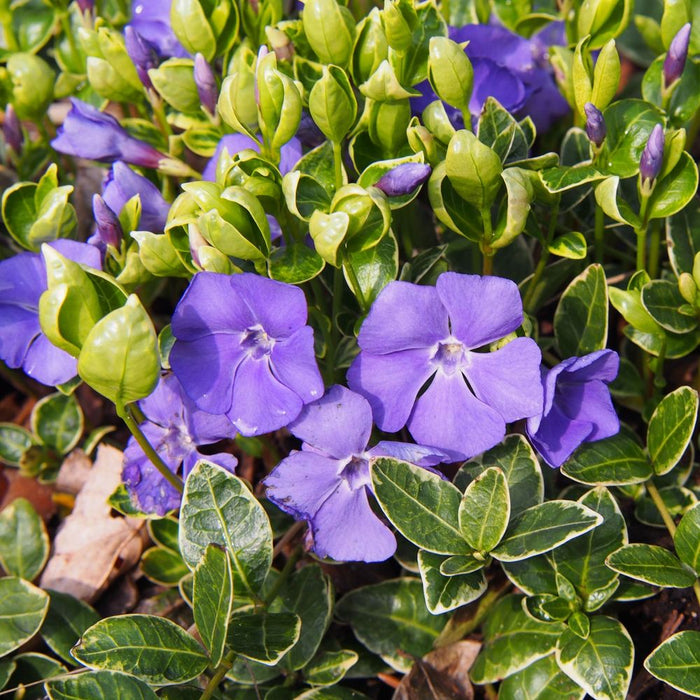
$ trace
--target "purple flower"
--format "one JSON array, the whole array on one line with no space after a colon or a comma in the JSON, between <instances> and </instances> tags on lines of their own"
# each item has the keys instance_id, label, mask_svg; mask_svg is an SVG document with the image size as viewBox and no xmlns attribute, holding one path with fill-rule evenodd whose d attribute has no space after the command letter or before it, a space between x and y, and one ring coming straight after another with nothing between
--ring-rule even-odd
<instances>
[{"instance_id":1,"label":"purple flower","mask_svg":"<svg viewBox=\"0 0 700 700\"><path fill-rule=\"evenodd\" d=\"M96 224L96 229L92 236L88 239L88 243L97 246L103 253L109 245L118 250L123 234L121 224L117 215L105 202L99 194L95 194L92 201L93 205L93 214Z\"/></svg>"},{"instance_id":2,"label":"purple flower","mask_svg":"<svg viewBox=\"0 0 700 700\"><path fill-rule=\"evenodd\" d=\"M44 384L54 386L67 382L77 374L77 360L66 352L53 345L41 330L38 310L40 297L47 288L46 266L41 254L25 252L0 262L0 358L11 368L22 368L26 374ZM74 261L97 269L101 268L100 252L96 247L69 240L59 240L48 244L62 255Z\"/></svg>"},{"instance_id":3,"label":"purple flower","mask_svg":"<svg viewBox=\"0 0 700 700\"><path fill-rule=\"evenodd\" d=\"M587 118L585 127L589 140L599 149L606 137L607 131L606 124L602 112L589 101L584 106L584 110Z\"/></svg>"},{"instance_id":4,"label":"purple flower","mask_svg":"<svg viewBox=\"0 0 700 700\"><path fill-rule=\"evenodd\" d=\"M78 7L79 7L82 13L85 13L92 10L94 6L94 0L77 0Z\"/></svg>"},{"instance_id":5,"label":"purple flower","mask_svg":"<svg viewBox=\"0 0 700 700\"><path fill-rule=\"evenodd\" d=\"M237 463L235 457L227 453L204 455L198 451L197 446L214 443L223 439L235 437L235 429L225 417L208 414L198 409L185 393L177 379L172 373L162 377L154 392L147 398L138 403L147 420L139 426L155 450L168 467L176 473L182 464L182 478L186 479L198 460L206 459L232 471ZM125 450L122 478L131 495L143 512L162 515L178 507L180 503L180 494L156 469L133 437L129 441Z\"/></svg>"},{"instance_id":6,"label":"purple flower","mask_svg":"<svg viewBox=\"0 0 700 700\"><path fill-rule=\"evenodd\" d=\"M162 232L165 226L170 207L170 205L162 196L159 189L147 178L135 172L123 162L117 161L113 165L107 177L103 190L103 197L106 203L116 214L120 214L125 204L135 195L139 195L141 204L141 214L139 228L154 232Z\"/></svg>"},{"instance_id":7,"label":"purple flower","mask_svg":"<svg viewBox=\"0 0 700 700\"><path fill-rule=\"evenodd\" d=\"M188 53L179 41L172 30L170 20L171 0L132 0L132 20L130 24L141 36L154 46L162 57L188 57Z\"/></svg>"},{"instance_id":8,"label":"purple flower","mask_svg":"<svg viewBox=\"0 0 700 700\"><path fill-rule=\"evenodd\" d=\"M405 425L418 443L437 447L456 461L474 456L497 444L504 436L506 423L539 414L543 405L539 371L541 353L533 339L517 337L493 352L474 352L513 332L521 325L523 317L522 304L517 287L511 280L446 272L439 276L435 288L403 282L391 282L379 294L361 328L358 339L361 351L349 369L347 376L350 388L363 394L371 404L376 424L384 431L395 432Z\"/></svg>"},{"instance_id":9,"label":"purple flower","mask_svg":"<svg viewBox=\"0 0 700 700\"><path fill-rule=\"evenodd\" d=\"M307 325L307 307L304 293L297 287L249 273L230 276L216 273L202 272L196 274L177 306L172 318L172 330L176 340L170 355L171 366L189 395L201 409L214 414L226 414L240 432L247 436L263 434L284 427L298 416L303 406L323 395L323 385L314 354L313 329Z\"/></svg>"},{"instance_id":10,"label":"purple flower","mask_svg":"<svg viewBox=\"0 0 700 700\"><path fill-rule=\"evenodd\" d=\"M5 116L2 128L5 141L8 146L17 154L21 152L24 139L21 124L16 112L11 104L7 104L5 111Z\"/></svg>"},{"instance_id":11,"label":"purple flower","mask_svg":"<svg viewBox=\"0 0 700 700\"><path fill-rule=\"evenodd\" d=\"M194 60L194 78L200 100L205 108L211 115L215 115L218 96L218 91L216 79L213 71L210 65L201 53L197 53Z\"/></svg>"},{"instance_id":12,"label":"purple flower","mask_svg":"<svg viewBox=\"0 0 700 700\"><path fill-rule=\"evenodd\" d=\"M446 457L438 451L412 444L396 442L381 442L368 450L367 445L372 429L372 415L370 406L364 398L336 384L329 389L324 397L304 407L300 415L289 427L290 431L303 441L302 451L292 451L264 481L269 499L296 519L309 521L313 539L313 549L320 557L329 557L341 561L381 561L391 556L397 547L393 533L374 513L369 503L368 494L372 490L369 466L369 459L387 455L425 467L438 465Z\"/></svg>"},{"instance_id":13,"label":"purple flower","mask_svg":"<svg viewBox=\"0 0 700 700\"><path fill-rule=\"evenodd\" d=\"M148 73L149 70L158 66L159 62L159 55L154 45L143 37L135 30L133 26L129 25L124 29L125 44L127 52L135 66L139 78L144 86L149 89L153 89L153 85Z\"/></svg>"},{"instance_id":14,"label":"purple flower","mask_svg":"<svg viewBox=\"0 0 700 700\"><path fill-rule=\"evenodd\" d=\"M580 358L574 357L565 360L552 369L541 371L544 391L544 404L542 413L527 420L527 432L533 444L548 464L553 467L560 467L579 445L609 437L618 433L620 427L619 420L613 406L607 384L617 377L619 365L618 354L610 350L600 350Z\"/></svg>"},{"instance_id":15,"label":"purple flower","mask_svg":"<svg viewBox=\"0 0 700 700\"><path fill-rule=\"evenodd\" d=\"M431 171L430 165L419 163L403 163L393 168L387 172L373 185L383 191L387 196L394 197L409 194L422 185L430 175Z\"/></svg>"},{"instance_id":16,"label":"purple flower","mask_svg":"<svg viewBox=\"0 0 700 700\"><path fill-rule=\"evenodd\" d=\"M246 135L238 133L234 134L227 134L220 139L213 157L209 160L202 173L203 180L216 181L216 170L218 162L225 148L231 156L245 149L251 149L259 153L261 148L257 141ZM280 148L280 160L279 169L282 175L291 171L302 156L302 147L300 141L294 137Z\"/></svg>"},{"instance_id":17,"label":"purple flower","mask_svg":"<svg viewBox=\"0 0 700 700\"><path fill-rule=\"evenodd\" d=\"M73 156L92 160L112 162L118 160L149 168L157 168L161 160L167 157L158 151L151 145L128 134L115 118L76 98L71 98L72 107L51 144L56 151Z\"/></svg>"},{"instance_id":18,"label":"purple flower","mask_svg":"<svg viewBox=\"0 0 700 700\"><path fill-rule=\"evenodd\" d=\"M661 170L663 160L665 140L663 128L661 124L657 124L653 129L640 158L640 175L643 183L650 183L655 180Z\"/></svg>"},{"instance_id":19,"label":"purple flower","mask_svg":"<svg viewBox=\"0 0 700 700\"><path fill-rule=\"evenodd\" d=\"M685 66L688 52L691 30L691 24L687 23L679 30L672 40L663 64L663 70L664 86L667 88L680 78Z\"/></svg>"}]
</instances>

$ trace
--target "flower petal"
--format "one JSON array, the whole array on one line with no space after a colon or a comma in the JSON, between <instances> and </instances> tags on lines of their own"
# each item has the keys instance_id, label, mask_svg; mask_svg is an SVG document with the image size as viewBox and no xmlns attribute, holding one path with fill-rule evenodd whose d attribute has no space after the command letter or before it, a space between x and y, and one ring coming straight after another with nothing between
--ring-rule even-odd
<instances>
[{"instance_id":1,"label":"flower petal","mask_svg":"<svg viewBox=\"0 0 700 700\"><path fill-rule=\"evenodd\" d=\"M531 420L528 421L527 430L529 438L544 460L552 467L560 467L584 440L589 437L593 429L592 423L584 421L572 420L563 414L555 404L549 413L540 420L536 433L531 430Z\"/></svg>"},{"instance_id":2,"label":"flower petal","mask_svg":"<svg viewBox=\"0 0 700 700\"><path fill-rule=\"evenodd\" d=\"M435 448L409 443L389 441L380 441L373 448L368 451L368 455L373 458L382 457L389 457L408 462L415 465L423 467L431 467L451 460L448 455Z\"/></svg>"},{"instance_id":3,"label":"flower petal","mask_svg":"<svg viewBox=\"0 0 700 700\"><path fill-rule=\"evenodd\" d=\"M469 348L477 348L504 337L515 330L521 325L523 317L522 303L518 289L514 282L501 278L445 272L441 274L436 283L436 288L442 302L448 311L451 325L452 334Z\"/></svg>"},{"instance_id":4,"label":"flower petal","mask_svg":"<svg viewBox=\"0 0 700 700\"><path fill-rule=\"evenodd\" d=\"M77 360L73 356L52 344L44 334L40 334L34 339L29 348L22 364L23 369L27 375L48 386L55 386L67 382L77 375Z\"/></svg>"},{"instance_id":5,"label":"flower petal","mask_svg":"<svg viewBox=\"0 0 700 700\"><path fill-rule=\"evenodd\" d=\"M34 339L41 333L37 311L10 304L0 303L0 357L10 368L17 368L22 366L29 348Z\"/></svg>"},{"instance_id":6,"label":"flower petal","mask_svg":"<svg viewBox=\"0 0 700 700\"><path fill-rule=\"evenodd\" d=\"M231 405L227 415L242 435L249 436L264 434L278 429L287 425L297 417L303 406L302 400L289 388L279 382L273 375L266 359L256 360L247 356L237 367L233 383L233 392Z\"/></svg>"},{"instance_id":7,"label":"flower petal","mask_svg":"<svg viewBox=\"0 0 700 700\"><path fill-rule=\"evenodd\" d=\"M322 396L324 388L323 380L319 371L314 349L313 329L309 326L303 326L289 337L276 342L273 347L270 358L271 367L274 375L282 383L294 391L306 403L316 400Z\"/></svg>"},{"instance_id":8,"label":"flower petal","mask_svg":"<svg viewBox=\"0 0 700 700\"><path fill-rule=\"evenodd\" d=\"M616 378L619 368L619 357L617 353L611 350L606 349L591 353L579 358L571 358L561 363L561 365L565 365L562 371L568 374L575 374L575 381L601 380L605 382L611 382Z\"/></svg>"},{"instance_id":9,"label":"flower petal","mask_svg":"<svg viewBox=\"0 0 700 700\"><path fill-rule=\"evenodd\" d=\"M358 338L359 344L363 351L375 354L386 354L404 350L431 346L449 335L446 311L442 305L434 288L405 282L390 282L379 294L361 328Z\"/></svg>"},{"instance_id":10,"label":"flower petal","mask_svg":"<svg viewBox=\"0 0 700 700\"><path fill-rule=\"evenodd\" d=\"M477 398L498 411L506 422L510 422L539 414L542 410L543 397L540 373L541 352L534 340L527 338L517 338L495 352L478 353L474 352L468 355L471 365L464 372Z\"/></svg>"},{"instance_id":11,"label":"flower petal","mask_svg":"<svg viewBox=\"0 0 700 700\"><path fill-rule=\"evenodd\" d=\"M420 348L383 355L373 355L362 351L349 368L347 374L348 384L352 390L362 394L371 405L375 422L379 428L387 432L395 432L406 424L419 390L436 370L429 360L433 352L432 348Z\"/></svg>"},{"instance_id":12,"label":"flower petal","mask_svg":"<svg viewBox=\"0 0 700 700\"><path fill-rule=\"evenodd\" d=\"M322 398L305 406L297 419L289 425L289 430L297 437L314 448L319 449L334 458L340 459L363 453L371 434L372 424L372 414L370 405L365 398L339 385L333 385Z\"/></svg>"},{"instance_id":13,"label":"flower petal","mask_svg":"<svg viewBox=\"0 0 700 700\"><path fill-rule=\"evenodd\" d=\"M311 521L314 543L314 551L321 557L330 557L338 561L382 561L391 557L396 549L396 540L392 532L373 512L368 502L367 491L364 487L353 491L347 482L342 480L334 491L326 500Z\"/></svg>"},{"instance_id":14,"label":"flower petal","mask_svg":"<svg viewBox=\"0 0 700 700\"><path fill-rule=\"evenodd\" d=\"M497 411L479 400L471 393L461 373L449 375L439 371L426 391L418 400L408 422L408 428L411 434L418 443L434 446L448 454L452 462L467 459L483 452L500 442L505 434L505 422Z\"/></svg>"},{"instance_id":15,"label":"flower petal","mask_svg":"<svg viewBox=\"0 0 700 700\"><path fill-rule=\"evenodd\" d=\"M586 422L592 424L593 428L586 441L592 441L618 434L620 426L619 419L613 405L608 387L600 380L590 380L584 383L570 383L562 382L555 398L555 406L566 416L573 420Z\"/></svg>"}]
</instances>

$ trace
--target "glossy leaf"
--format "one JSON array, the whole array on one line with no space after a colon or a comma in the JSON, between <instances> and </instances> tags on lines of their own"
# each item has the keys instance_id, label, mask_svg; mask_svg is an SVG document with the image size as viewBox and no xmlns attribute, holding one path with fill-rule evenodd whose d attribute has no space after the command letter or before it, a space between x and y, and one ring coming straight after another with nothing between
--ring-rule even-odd
<instances>
[{"instance_id":1,"label":"glossy leaf","mask_svg":"<svg viewBox=\"0 0 700 700\"><path fill-rule=\"evenodd\" d=\"M421 548L440 554L467 554L471 551L457 525L461 493L457 488L434 473L413 465L393 459L379 458L372 466L372 476L376 498L389 519L406 538Z\"/></svg>"},{"instance_id":2,"label":"glossy leaf","mask_svg":"<svg viewBox=\"0 0 700 700\"><path fill-rule=\"evenodd\" d=\"M167 685L183 683L195 678L202 673L208 664L208 659L202 647L178 625L165 618L152 615L129 614L103 619L85 631L80 642L72 651L76 659L90 668L125 672L154 685Z\"/></svg>"},{"instance_id":3,"label":"glossy leaf","mask_svg":"<svg viewBox=\"0 0 700 700\"><path fill-rule=\"evenodd\" d=\"M583 700L585 692L560 669L553 654L533 663L521 671L506 678L500 685L500 692L505 697L526 700Z\"/></svg>"},{"instance_id":4,"label":"glossy leaf","mask_svg":"<svg viewBox=\"0 0 700 700\"><path fill-rule=\"evenodd\" d=\"M275 665L282 659L285 654L298 640L301 628L301 622L299 617L290 613L269 613L265 612L253 613L242 612L234 615L229 623L227 645L234 651L245 657L266 665Z\"/></svg>"},{"instance_id":5,"label":"glossy leaf","mask_svg":"<svg viewBox=\"0 0 700 700\"><path fill-rule=\"evenodd\" d=\"M84 416L79 404L73 394L66 395L61 393L56 393L43 398L35 406L31 415L31 422L33 431L39 438L43 444L54 448L62 455L66 454L76 446L82 434L84 427Z\"/></svg>"},{"instance_id":6,"label":"glossy leaf","mask_svg":"<svg viewBox=\"0 0 700 700\"><path fill-rule=\"evenodd\" d=\"M34 442L32 434L24 428L11 423L0 423L0 461L12 466L19 466L22 455Z\"/></svg>"},{"instance_id":7,"label":"glossy leaf","mask_svg":"<svg viewBox=\"0 0 700 700\"><path fill-rule=\"evenodd\" d=\"M486 580L482 571L477 571L461 575L445 576L440 571L440 566L444 560L443 556L421 550L418 554L418 563L423 585L426 604L430 613L439 614L450 611L474 601L483 594L487 586Z\"/></svg>"},{"instance_id":8,"label":"glossy leaf","mask_svg":"<svg viewBox=\"0 0 700 700\"><path fill-rule=\"evenodd\" d=\"M686 303L679 290L677 282L673 282L666 280L653 280L641 289L641 301L644 307L656 322L664 329L677 333L684 333L693 330L697 325L697 320L694 315L683 314L681 309Z\"/></svg>"},{"instance_id":9,"label":"glossy leaf","mask_svg":"<svg viewBox=\"0 0 700 700\"><path fill-rule=\"evenodd\" d=\"M558 594L556 574L550 554L541 555L518 561L502 563L503 569L507 576L516 586L529 595L547 594L554 595Z\"/></svg>"},{"instance_id":10,"label":"glossy leaf","mask_svg":"<svg viewBox=\"0 0 700 700\"><path fill-rule=\"evenodd\" d=\"M346 280L359 302L362 309L368 309L382 289L390 282L396 279L398 272L398 245L393 234L390 232L382 238L378 244L370 249L353 253L347 257L343 268Z\"/></svg>"},{"instance_id":11,"label":"glossy leaf","mask_svg":"<svg viewBox=\"0 0 700 700\"><path fill-rule=\"evenodd\" d=\"M700 697L700 658L697 653L700 646L700 632L690 630L680 632L667 639L653 651L651 655L644 661L644 666L651 674L680 691L695 697Z\"/></svg>"},{"instance_id":12,"label":"glossy leaf","mask_svg":"<svg viewBox=\"0 0 700 700\"><path fill-rule=\"evenodd\" d=\"M641 544L630 544L624 546L611 554L606 558L606 564L612 569L629 577L657 586L681 588L692 586L696 579L695 573L668 550L657 545Z\"/></svg>"},{"instance_id":13,"label":"glossy leaf","mask_svg":"<svg viewBox=\"0 0 700 700\"><path fill-rule=\"evenodd\" d=\"M577 260L585 259L587 252L587 243L582 233L575 231L571 231L563 234L554 239L548 246L548 251L552 254L560 257Z\"/></svg>"},{"instance_id":14,"label":"glossy leaf","mask_svg":"<svg viewBox=\"0 0 700 700\"><path fill-rule=\"evenodd\" d=\"M43 521L29 501L24 498L17 498L6 506L0 512L0 564L7 574L31 581L36 578L43 568L49 556L49 538Z\"/></svg>"},{"instance_id":15,"label":"glossy leaf","mask_svg":"<svg viewBox=\"0 0 700 700\"><path fill-rule=\"evenodd\" d=\"M459 507L459 523L460 529L468 545L478 552L487 552L496 547L505 533L510 516L510 499L505 475L498 467L487 468L467 486Z\"/></svg>"},{"instance_id":16,"label":"glossy leaf","mask_svg":"<svg viewBox=\"0 0 700 700\"><path fill-rule=\"evenodd\" d=\"M200 461L191 472L186 483L182 503L180 519L180 550L186 563L193 568L199 563L208 545L215 544L225 547L232 560L235 590L241 594L247 592L257 596L271 566L272 554L272 533L267 515L243 481L213 463Z\"/></svg>"},{"instance_id":17,"label":"glossy leaf","mask_svg":"<svg viewBox=\"0 0 700 700\"><path fill-rule=\"evenodd\" d=\"M47 644L61 659L72 665L76 664L74 657L70 653L71 648L77 643L84 631L100 619L98 613L86 603L68 594L57 591L49 590L50 601L47 615L41 630L41 635Z\"/></svg>"},{"instance_id":18,"label":"glossy leaf","mask_svg":"<svg viewBox=\"0 0 700 700\"><path fill-rule=\"evenodd\" d=\"M323 258L304 244L294 244L278 248L273 251L268 261L270 276L273 279L291 284L300 284L310 280L320 274L326 264Z\"/></svg>"},{"instance_id":19,"label":"glossy leaf","mask_svg":"<svg viewBox=\"0 0 700 700\"><path fill-rule=\"evenodd\" d=\"M478 559L471 555L453 555L443 559L440 565L440 572L446 576L452 576L471 573L484 567L491 558L482 559Z\"/></svg>"},{"instance_id":20,"label":"glossy leaf","mask_svg":"<svg viewBox=\"0 0 700 700\"><path fill-rule=\"evenodd\" d=\"M49 598L48 594L26 581L15 577L7 576L0 579L0 657L5 655L21 646L38 632L45 618L49 605Z\"/></svg>"},{"instance_id":21,"label":"glossy leaf","mask_svg":"<svg viewBox=\"0 0 700 700\"><path fill-rule=\"evenodd\" d=\"M692 274L696 252L700 252L700 205L694 203L687 207L677 214L667 219L666 228L666 236L669 258L675 274L679 276L684 272Z\"/></svg>"},{"instance_id":22,"label":"glossy leaf","mask_svg":"<svg viewBox=\"0 0 700 700\"><path fill-rule=\"evenodd\" d=\"M698 168L690 154L683 152L679 161L670 173L658 181L649 199L649 218L664 218L675 214L683 209L691 200L697 191L698 185Z\"/></svg>"},{"instance_id":23,"label":"glossy leaf","mask_svg":"<svg viewBox=\"0 0 700 700\"><path fill-rule=\"evenodd\" d=\"M114 671L100 670L81 674L76 676L47 681L45 685L48 696L52 700L74 700L78 698L89 698L93 700L156 700L157 696L151 688L144 682L130 675Z\"/></svg>"},{"instance_id":24,"label":"glossy leaf","mask_svg":"<svg viewBox=\"0 0 700 700\"><path fill-rule=\"evenodd\" d=\"M344 649L339 651L329 651L323 652L316 656L305 668L305 680L312 685L330 686L336 684L344 677L347 672L358 660L358 654L353 651Z\"/></svg>"},{"instance_id":25,"label":"glossy leaf","mask_svg":"<svg viewBox=\"0 0 700 700\"><path fill-rule=\"evenodd\" d=\"M688 510L678 524L676 532L674 536L674 544L676 553L682 562L691 567L694 571L700 575L700 502Z\"/></svg>"}]
</instances>

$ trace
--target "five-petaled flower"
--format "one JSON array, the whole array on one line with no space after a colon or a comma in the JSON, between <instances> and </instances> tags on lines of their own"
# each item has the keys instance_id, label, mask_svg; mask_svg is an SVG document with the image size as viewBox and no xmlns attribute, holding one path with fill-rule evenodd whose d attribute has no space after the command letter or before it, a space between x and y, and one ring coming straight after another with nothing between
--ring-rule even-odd
<instances>
[{"instance_id":1,"label":"five-petaled flower","mask_svg":"<svg viewBox=\"0 0 700 700\"><path fill-rule=\"evenodd\" d=\"M232 471L238 462L233 455L226 453L207 455L200 453L196 447L217 442L223 439L235 437L235 430L225 416L212 415L198 409L185 393L176 377L170 373L163 376L153 393L138 403L147 420L140 424L141 430L164 463L175 473L182 467L182 476L185 480L198 460L206 459ZM133 437L128 442L124 455L122 478L130 494L143 512L162 515L178 507L180 503L180 494L156 469Z\"/></svg>"},{"instance_id":2,"label":"five-petaled flower","mask_svg":"<svg viewBox=\"0 0 700 700\"><path fill-rule=\"evenodd\" d=\"M176 308L172 320L172 330L176 340L170 355L171 366L189 395L201 409L214 414L226 414L240 432L247 436L263 434L286 426L298 416L304 405L320 397L324 389L314 352L313 329L307 325L307 307L304 293L297 287L249 273L230 276L218 273L200 272L194 278Z\"/></svg>"},{"instance_id":3,"label":"five-petaled flower","mask_svg":"<svg viewBox=\"0 0 700 700\"><path fill-rule=\"evenodd\" d=\"M544 404L542 413L527 420L527 431L531 441L547 463L553 467L560 467L579 445L612 436L619 432L620 424L612 403L607 384L617 377L619 365L619 356L613 350L600 350L584 356L568 358L550 370L543 370Z\"/></svg>"},{"instance_id":4,"label":"five-petaled flower","mask_svg":"<svg viewBox=\"0 0 700 700\"><path fill-rule=\"evenodd\" d=\"M265 480L268 498L296 519L309 521L313 540L313 549L319 556L344 561L381 561L391 556L397 547L394 535L372 510L368 498L371 487L369 460L380 456L393 457L425 467L437 465L446 458L438 450L401 442L380 442L371 449L367 449L372 427L372 409L363 397L339 385L333 385L321 399L305 406L298 418L289 426L289 430L303 442L302 451L292 451Z\"/></svg>"},{"instance_id":5,"label":"five-petaled flower","mask_svg":"<svg viewBox=\"0 0 700 700\"><path fill-rule=\"evenodd\" d=\"M543 406L539 369L541 354L536 342L529 338L515 338L494 352L475 352L512 333L521 325L523 317L522 302L516 285L511 280L446 272L439 277L434 288L405 282L392 282L380 293L361 328L358 339L361 351L347 373L350 388L363 394L371 404L378 428L393 433L406 425L417 443L433 446L447 453L453 461L469 458L495 445L504 437L506 423L539 414Z\"/></svg>"}]
</instances>

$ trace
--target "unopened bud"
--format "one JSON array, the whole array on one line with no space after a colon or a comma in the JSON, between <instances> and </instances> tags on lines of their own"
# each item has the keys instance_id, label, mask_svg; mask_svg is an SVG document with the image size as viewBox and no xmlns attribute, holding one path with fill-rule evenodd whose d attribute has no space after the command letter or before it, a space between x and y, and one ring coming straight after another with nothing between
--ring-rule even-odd
<instances>
[{"instance_id":1,"label":"unopened bud","mask_svg":"<svg viewBox=\"0 0 700 700\"><path fill-rule=\"evenodd\" d=\"M194 61L194 79L199 97L203 106L209 114L216 115L216 106L218 98L218 89L216 79L213 71L210 65L201 53L196 53Z\"/></svg>"},{"instance_id":2,"label":"unopened bud","mask_svg":"<svg viewBox=\"0 0 700 700\"><path fill-rule=\"evenodd\" d=\"M605 121L602 112L594 105L590 101L584 104L584 110L587 118L585 128L590 141L599 149L606 136L607 130Z\"/></svg>"},{"instance_id":3,"label":"unopened bud","mask_svg":"<svg viewBox=\"0 0 700 700\"><path fill-rule=\"evenodd\" d=\"M99 194L93 195L93 213L96 224L96 231L91 237L88 242L101 248L106 248L106 246L111 246L118 249L123 235L121 225L118 217Z\"/></svg>"},{"instance_id":4,"label":"unopened bud","mask_svg":"<svg viewBox=\"0 0 700 700\"><path fill-rule=\"evenodd\" d=\"M376 182L374 186L381 190L389 197L394 197L409 194L425 182L430 175L432 170L430 165L419 163L403 163L388 171Z\"/></svg>"},{"instance_id":5,"label":"unopened bud","mask_svg":"<svg viewBox=\"0 0 700 700\"><path fill-rule=\"evenodd\" d=\"M658 123L653 129L641 156L640 163L640 174L643 184L650 184L658 175L661 170L663 160L665 139L663 127Z\"/></svg>"},{"instance_id":6,"label":"unopened bud","mask_svg":"<svg viewBox=\"0 0 700 700\"><path fill-rule=\"evenodd\" d=\"M135 30L131 26L127 26L124 32L126 49L128 54L136 68L139 78L144 86L149 89L153 89L153 84L147 72L151 69L157 68L159 61L158 53L154 45L149 42Z\"/></svg>"},{"instance_id":7,"label":"unopened bud","mask_svg":"<svg viewBox=\"0 0 700 700\"><path fill-rule=\"evenodd\" d=\"M85 14L86 13L92 11L94 4L94 0L76 0L81 13Z\"/></svg>"},{"instance_id":8,"label":"unopened bud","mask_svg":"<svg viewBox=\"0 0 700 700\"><path fill-rule=\"evenodd\" d=\"M676 34L670 44L663 66L663 71L664 87L667 88L679 79L684 69L687 57L691 30L691 23L686 23Z\"/></svg>"},{"instance_id":9,"label":"unopened bud","mask_svg":"<svg viewBox=\"0 0 700 700\"><path fill-rule=\"evenodd\" d=\"M8 103L5 113L3 125L3 133L6 144L17 154L21 152L23 141L23 135L21 125L18 117L12 105Z\"/></svg>"}]
</instances>

